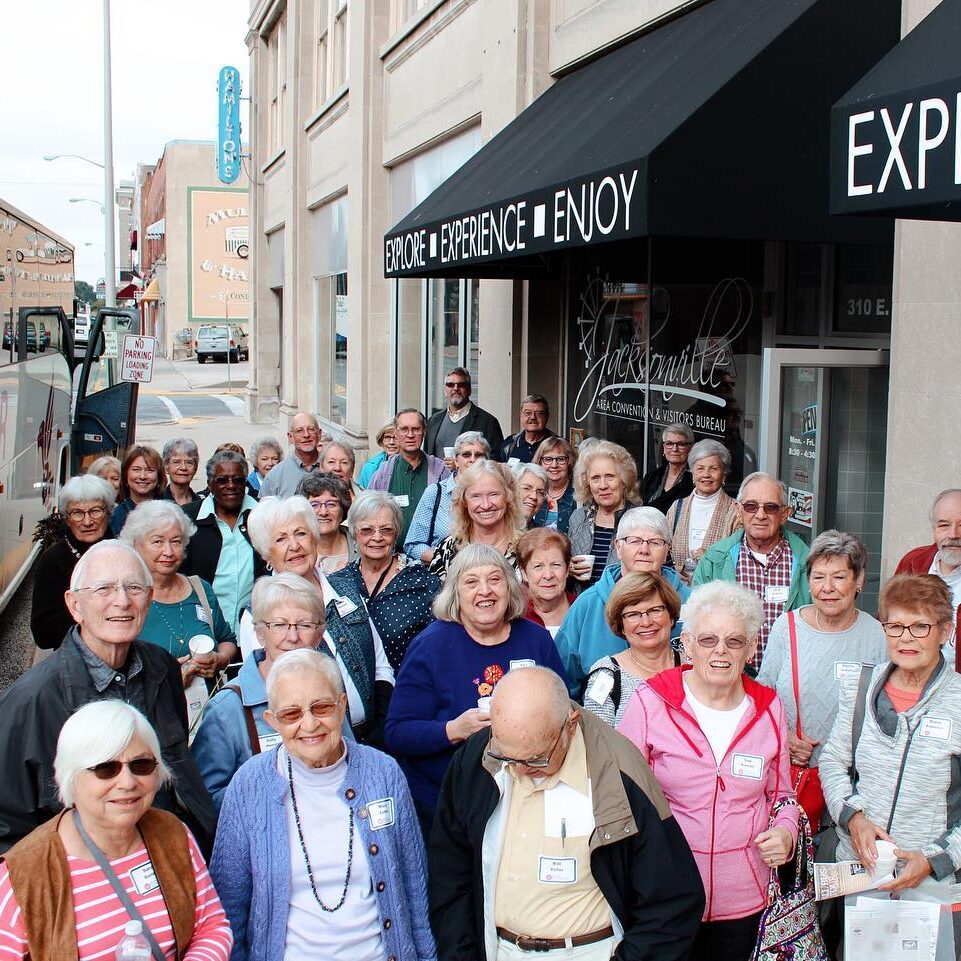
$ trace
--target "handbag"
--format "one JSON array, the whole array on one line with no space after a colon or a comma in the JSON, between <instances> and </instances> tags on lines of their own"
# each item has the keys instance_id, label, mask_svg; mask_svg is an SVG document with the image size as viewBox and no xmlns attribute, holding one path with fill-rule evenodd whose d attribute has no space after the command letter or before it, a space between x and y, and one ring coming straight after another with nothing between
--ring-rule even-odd
<instances>
[{"instance_id":1,"label":"handbag","mask_svg":"<svg viewBox=\"0 0 961 961\"><path fill-rule=\"evenodd\" d=\"M825 807L825 801L817 767L799 766L791 764L791 776L798 802L805 812L814 831L818 829ZM787 613L790 637L793 687L796 709L796 732L799 738L803 736L801 723L798 666L798 654L795 612L791 611Z\"/></svg>"},{"instance_id":2,"label":"handbag","mask_svg":"<svg viewBox=\"0 0 961 961\"><path fill-rule=\"evenodd\" d=\"M803 808L797 805L799 817L793 883L787 891L783 891L777 868L771 870L768 886L768 904L761 914L758 937L751 961L831 961L820 931L812 870L814 855L810 826ZM773 828L778 813L789 804L796 804L794 798L782 798L773 805L768 828Z\"/></svg>"}]
</instances>

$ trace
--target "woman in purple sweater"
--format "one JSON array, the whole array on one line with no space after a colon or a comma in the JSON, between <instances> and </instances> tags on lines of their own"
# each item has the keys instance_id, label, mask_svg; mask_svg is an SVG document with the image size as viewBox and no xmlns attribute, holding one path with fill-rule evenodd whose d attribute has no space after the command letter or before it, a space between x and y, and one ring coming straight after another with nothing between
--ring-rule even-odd
<instances>
[{"instance_id":1,"label":"woman in purple sweater","mask_svg":"<svg viewBox=\"0 0 961 961\"><path fill-rule=\"evenodd\" d=\"M547 667L566 677L552 638L544 628L523 618L524 602L516 574L499 551L487 545L470 544L460 550L449 568L444 588L434 601L433 614L437 619L412 641L398 675L385 727L386 748L401 760L425 837L429 831L440 788L449 763L458 746L476 732L490 726L490 697L499 679L512 668L535 665Z\"/></svg>"}]
</instances>

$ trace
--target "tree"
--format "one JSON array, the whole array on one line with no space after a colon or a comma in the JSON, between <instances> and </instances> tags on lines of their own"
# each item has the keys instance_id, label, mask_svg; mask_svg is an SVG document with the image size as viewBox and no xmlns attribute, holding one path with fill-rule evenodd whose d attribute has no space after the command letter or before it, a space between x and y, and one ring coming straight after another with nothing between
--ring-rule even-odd
<instances>
[{"instance_id":1,"label":"tree","mask_svg":"<svg viewBox=\"0 0 961 961\"><path fill-rule=\"evenodd\" d=\"M95 289L87 282L80 280L75 280L75 297L79 300L87 304L92 306L96 299Z\"/></svg>"}]
</instances>

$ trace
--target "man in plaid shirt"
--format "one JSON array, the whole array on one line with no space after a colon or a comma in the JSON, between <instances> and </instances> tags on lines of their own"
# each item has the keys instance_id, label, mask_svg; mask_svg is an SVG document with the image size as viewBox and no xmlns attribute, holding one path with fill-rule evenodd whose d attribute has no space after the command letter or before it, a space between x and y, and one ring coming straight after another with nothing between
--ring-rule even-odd
<instances>
[{"instance_id":1,"label":"man in plaid shirt","mask_svg":"<svg viewBox=\"0 0 961 961\"><path fill-rule=\"evenodd\" d=\"M692 580L693 587L716 580L735 581L757 594L763 602L764 617L756 653L750 664L756 671L760 666L769 633L775 619L784 611L798 608L811 603L805 568L808 551L806 543L783 527L790 514L785 486L776 477L757 471L743 480L737 497L738 511L744 528L709 548L699 563Z\"/></svg>"}]
</instances>

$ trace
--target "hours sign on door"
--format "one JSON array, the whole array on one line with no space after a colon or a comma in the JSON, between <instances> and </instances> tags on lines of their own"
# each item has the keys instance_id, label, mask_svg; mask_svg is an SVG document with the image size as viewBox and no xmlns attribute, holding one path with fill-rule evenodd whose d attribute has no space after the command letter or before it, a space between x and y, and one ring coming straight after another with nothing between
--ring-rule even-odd
<instances>
[{"instance_id":1,"label":"hours sign on door","mask_svg":"<svg viewBox=\"0 0 961 961\"><path fill-rule=\"evenodd\" d=\"M121 380L127 382L144 383L152 380L156 341L156 337L128 334L124 336L121 357Z\"/></svg>"}]
</instances>

